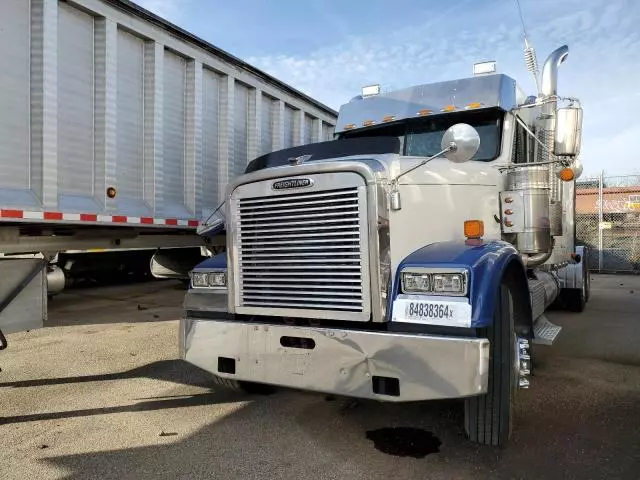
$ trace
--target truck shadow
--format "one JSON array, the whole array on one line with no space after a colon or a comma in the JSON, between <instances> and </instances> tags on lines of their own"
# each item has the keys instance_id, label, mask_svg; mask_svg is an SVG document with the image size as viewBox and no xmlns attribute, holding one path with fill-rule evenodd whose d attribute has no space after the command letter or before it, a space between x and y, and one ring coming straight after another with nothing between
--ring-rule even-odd
<instances>
[{"instance_id":1,"label":"truck shadow","mask_svg":"<svg viewBox=\"0 0 640 480\"><path fill-rule=\"evenodd\" d=\"M81 383L132 379L137 378L146 378L193 386L208 387L212 385L212 376L207 372L191 365L181 360L163 360L141 366L127 371L96 375L51 378L5 382L0 382L0 388L18 388Z\"/></svg>"}]
</instances>

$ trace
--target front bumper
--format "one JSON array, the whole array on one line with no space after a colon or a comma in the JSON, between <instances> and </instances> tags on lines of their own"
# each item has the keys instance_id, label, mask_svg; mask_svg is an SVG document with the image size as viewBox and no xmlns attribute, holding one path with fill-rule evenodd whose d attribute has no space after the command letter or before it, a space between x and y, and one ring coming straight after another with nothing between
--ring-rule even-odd
<instances>
[{"instance_id":1,"label":"front bumper","mask_svg":"<svg viewBox=\"0 0 640 480\"><path fill-rule=\"evenodd\" d=\"M233 321L185 318L181 320L180 350L183 359L221 377L349 396L399 402L464 397L486 393L487 387L489 356L489 343L488 339L448 337L416 334L408 334L247 323ZM390 395L375 393L374 385L380 378L397 379L398 391ZM282 346L282 337L305 338L307 346L314 344L313 349ZM220 372L229 371L230 361L235 374Z\"/></svg>"}]
</instances>

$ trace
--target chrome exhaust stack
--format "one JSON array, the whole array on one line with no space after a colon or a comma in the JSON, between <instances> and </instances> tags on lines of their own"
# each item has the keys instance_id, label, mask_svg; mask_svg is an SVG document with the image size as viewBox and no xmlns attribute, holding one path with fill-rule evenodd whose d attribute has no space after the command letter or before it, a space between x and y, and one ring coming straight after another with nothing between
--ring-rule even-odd
<instances>
[{"instance_id":1,"label":"chrome exhaust stack","mask_svg":"<svg viewBox=\"0 0 640 480\"><path fill-rule=\"evenodd\" d=\"M538 131L538 138L546 148L538 148L537 162L551 162L555 160L554 154L557 122L557 95L558 69L568 56L569 52L568 46L564 45L555 50L547 57L542 70L539 100L543 102L540 119L540 125ZM562 181L556 176L554 164L549 164L550 195L549 214L551 236L557 236L562 235Z\"/></svg>"}]
</instances>

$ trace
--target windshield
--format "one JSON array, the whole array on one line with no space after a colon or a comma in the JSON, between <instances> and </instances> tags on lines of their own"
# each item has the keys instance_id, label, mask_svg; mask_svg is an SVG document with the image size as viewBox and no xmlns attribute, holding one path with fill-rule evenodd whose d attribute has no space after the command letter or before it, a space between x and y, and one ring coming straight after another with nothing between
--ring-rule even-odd
<instances>
[{"instance_id":1,"label":"windshield","mask_svg":"<svg viewBox=\"0 0 640 480\"><path fill-rule=\"evenodd\" d=\"M402 139L404 145L403 152L404 156L416 156L427 157L437 154L441 149L441 141L446 130L451 126L457 123L466 123L472 126L477 130L480 137L480 146L478 151L471 160L480 161L491 161L498 157L500 153L503 111L496 109L489 109L480 111L452 113L425 118L412 119L401 123L387 125L361 131L346 132L341 138L385 136L396 136Z\"/></svg>"}]
</instances>

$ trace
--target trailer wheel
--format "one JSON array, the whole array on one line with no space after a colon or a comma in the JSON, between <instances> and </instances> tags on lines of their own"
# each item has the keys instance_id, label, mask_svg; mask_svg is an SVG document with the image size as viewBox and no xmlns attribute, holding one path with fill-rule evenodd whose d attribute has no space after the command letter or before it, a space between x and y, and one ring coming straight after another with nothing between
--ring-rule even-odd
<instances>
[{"instance_id":1,"label":"trailer wheel","mask_svg":"<svg viewBox=\"0 0 640 480\"><path fill-rule=\"evenodd\" d=\"M566 309L573 312L581 312L584 310L590 294L590 276L586 262L583 263L582 278L582 288L564 289L561 292L562 302Z\"/></svg>"},{"instance_id":2,"label":"trailer wheel","mask_svg":"<svg viewBox=\"0 0 640 480\"><path fill-rule=\"evenodd\" d=\"M241 393L252 394L260 394L264 395L273 393L275 391L275 387L269 385L235 380L221 377L214 375L214 383L217 385L229 390Z\"/></svg>"},{"instance_id":3,"label":"trailer wheel","mask_svg":"<svg viewBox=\"0 0 640 480\"><path fill-rule=\"evenodd\" d=\"M591 278L589 266L588 262L585 258L585 262L584 266L585 270L584 275L584 282L586 286L585 289L585 302L588 302L590 297L591 283Z\"/></svg>"},{"instance_id":4,"label":"trailer wheel","mask_svg":"<svg viewBox=\"0 0 640 480\"><path fill-rule=\"evenodd\" d=\"M574 312L581 312L585 309L586 303L586 287L583 283L583 287L578 289L565 289L561 292L563 303L567 310Z\"/></svg>"},{"instance_id":5,"label":"trailer wheel","mask_svg":"<svg viewBox=\"0 0 640 480\"><path fill-rule=\"evenodd\" d=\"M471 397L465 400L465 430L469 439L474 442L485 445L496 446L504 445L509 439L512 431L514 398L518 383L518 371L516 367L516 357L517 339L513 321L514 314L512 290L509 284L503 280L500 286L498 301L494 314L493 325L485 330L490 343L489 375L487 394Z\"/></svg>"}]
</instances>

